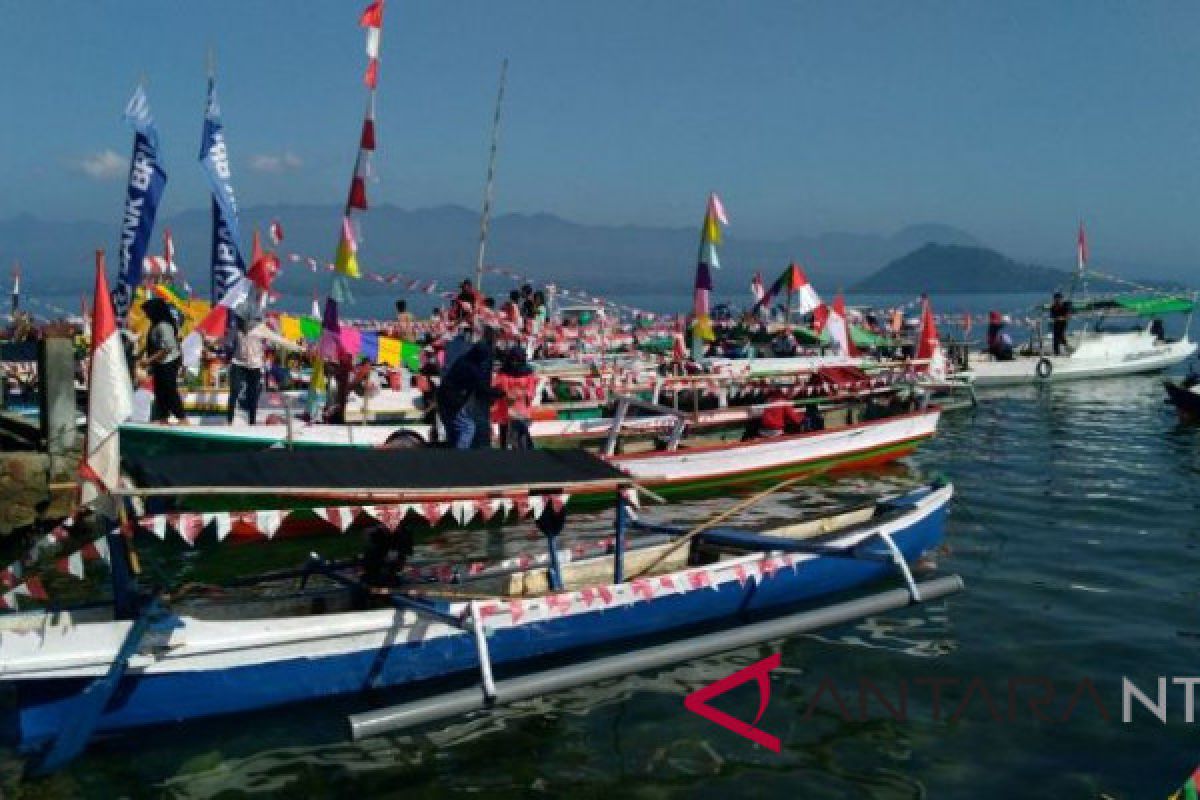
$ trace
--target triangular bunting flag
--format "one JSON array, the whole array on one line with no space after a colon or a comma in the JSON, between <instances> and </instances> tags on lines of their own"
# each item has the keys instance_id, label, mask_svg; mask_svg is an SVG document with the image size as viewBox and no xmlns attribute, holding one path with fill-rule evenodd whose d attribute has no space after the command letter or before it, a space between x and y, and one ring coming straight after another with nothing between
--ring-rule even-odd
<instances>
[{"instance_id":1,"label":"triangular bunting flag","mask_svg":"<svg viewBox=\"0 0 1200 800\"><path fill-rule=\"evenodd\" d=\"M546 497L542 495L530 495L528 498L528 506L530 514L535 518L540 518L544 511L546 506Z\"/></svg>"},{"instance_id":2,"label":"triangular bunting flag","mask_svg":"<svg viewBox=\"0 0 1200 800\"><path fill-rule=\"evenodd\" d=\"M256 512L256 526L260 533L268 539L272 539L282 524L283 516L283 512L276 510L261 510Z\"/></svg>"},{"instance_id":3,"label":"triangular bunting flag","mask_svg":"<svg viewBox=\"0 0 1200 800\"><path fill-rule=\"evenodd\" d=\"M31 576L23 585L28 595L35 599L43 602L48 600L48 596L40 579L36 576ZM18 587L16 591L20 593L22 587Z\"/></svg>"}]
</instances>

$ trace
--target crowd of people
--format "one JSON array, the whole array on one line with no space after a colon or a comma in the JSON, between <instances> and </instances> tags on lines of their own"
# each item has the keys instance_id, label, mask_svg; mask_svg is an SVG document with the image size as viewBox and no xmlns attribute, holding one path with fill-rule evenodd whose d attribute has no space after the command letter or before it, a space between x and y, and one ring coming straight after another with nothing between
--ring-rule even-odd
<instances>
[{"instance_id":1,"label":"crowd of people","mask_svg":"<svg viewBox=\"0 0 1200 800\"><path fill-rule=\"evenodd\" d=\"M511 291L498 313L493 299L481 293L466 279L447 307L434 310L429 323L419 327L405 300L396 301L396 316L385 331L401 341L421 345L421 366L413 377L423 402L424 419L445 443L456 448L491 447L494 425L502 447L530 446L529 419L537 388L527 342L541 330L547 319L546 296L529 285ZM212 384L221 365L228 365L227 423L233 424L240 410L249 424L257 423L259 401L266 388L286 389L303 366L309 367L308 404L302 417L314 422L345 423L353 395L371 396L381 388L380 372L370 360L342 351L329 360L315 344L282 364L285 354L279 348L281 337L271 330L259 305L251 301L231 314L226 338L205 348L202 371ZM150 325L140 349L132 337L127 348L132 373L147 376L153 392L151 421L186 425L187 419L179 384L182 367L180 315L160 297L150 297L140 307Z\"/></svg>"}]
</instances>

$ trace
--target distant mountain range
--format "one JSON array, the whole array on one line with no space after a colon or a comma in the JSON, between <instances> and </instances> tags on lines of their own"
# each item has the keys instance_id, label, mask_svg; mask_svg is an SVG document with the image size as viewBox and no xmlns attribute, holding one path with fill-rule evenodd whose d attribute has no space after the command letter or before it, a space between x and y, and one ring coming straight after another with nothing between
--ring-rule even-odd
<instances>
[{"instance_id":1,"label":"distant mountain range","mask_svg":"<svg viewBox=\"0 0 1200 800\"><path fill-rule=\"evenodd\" d=\"M717 296L747 293L751 274L760 270L768 283L792 261L800 263L820 292L831 295L842 288L855 292L993 292L1048 291L1068 285L1072 277L1069 271L1015 261L984 246L970 234L945 224L923 224L906 227L891 235L834 232L776 240L745 238L728 229L720 253L723 268L714 275ZM509 267L535 278L606 294L675 295L690 294L698 242L698 229L628 225L612 226L580 224L549 213L499 215L491 222L487 263ZM478 211L452 205L410 210L382 204L364 217L360 261L364 269L438 280L444 287L474 272L479 226ZM25 215L0 221L0 287L7 286L7 263L21 261L23 289L36 294L85 292L91 289L93 253L99 246L108 249L110 269L115 271L118 222L48 221ZM330 261L342 212L336 206L272 205L244 209L241 218L247 251L251 232L278 218L286 234L281 250ZM150 253L161 252L161 228L171 228L179 266L196 291L206 295L210 234L208 209L187 211L159 220ZM304 263L287 263L277 288L288 294L306 295L314 286L326 290L328 277L314 277ZM1092 282L1097 290L1117 288Z\"/></svg>"},{"instance_id":2,"label":"distant mountain range","mask_svg":"<svg viewBox=\"0 0 1200 800\"><path fill-rule=\"evenodd\" d=\"M488 264L504 265L535 277L605 293L676 294L690 292L699 229L628 225L610 226L579 224L548 213L500 215L493 220L488 248ZM723 268L716 276L718 293L745 290L754 271L760 270L768 282L792 260L801 263L822 292L847 287L883 265L929 242L968 247L980 245L972 235L947 225L923 224L905 228L891 235L832 233L775 240L744 238L728 229L720 252ZM360 260L364 268L382 273L401 272L448 283L473 273L479 228L478 211L452 205L411 210L384 205L372 209L364 219ZM23 267L23 288L35 292L70 292L90 290L94 249L107 248L114 271L119 222L45 221L25 215L0 221L0 285L6 284L7 264L19 259ZM330 260L336 240L341 210L336 206L274 205L242 209L242 228L248 250L251 230L278 218L285 230L282 250ZM150 253L160 252L162 226L172 229L179 265L196 290L206 292L210 231L209 211L205 209L184 212L159 220ZM305 293L318 283L303 265L287 264L279 288L286 292Z\"/></svg>"},{"instance_id":3,"label":"distant mountain range","mask_svg":"<svg viewBox=\"0 0 1200 800\"><path fill-rule=\"evenodd\" d=\"M984 247L934 243L930 242L892 261L881 269L856 283L851 290L858 292L883 293L897 292L914 293L926 291L946 292L1049 292L1069 287L1074 274L1065 270L1017 262L996 251ZM1119 291L1128 287L1091 276L1088 280L1089 288L1098 291ZM1165 289L1176 289L1178 285L1170 282L1142 280L1138 282Z\"/></svg>"}]
</instances>

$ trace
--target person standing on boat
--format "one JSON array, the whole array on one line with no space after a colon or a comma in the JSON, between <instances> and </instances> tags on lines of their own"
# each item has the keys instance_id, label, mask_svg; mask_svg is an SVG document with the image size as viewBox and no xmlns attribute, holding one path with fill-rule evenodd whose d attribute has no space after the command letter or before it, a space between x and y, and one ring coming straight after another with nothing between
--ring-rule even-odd
<instances>
[{"instance_id":1,"label":"person standing on boat","mask_svg":"<svg viewBox=\"0 0 1200 800\"><path fill-rule=\"evenodd\" d=\"M142 310L151 324L142 361L150 371L153 383L154 401L151 418L154 422L169 422L172 417L185 425L187 421L178 387L178 378L181 362L177 323L165 301L157 297L153 297L143 303Z\"/></svg>"},{"instance_id":2,"label":"person standing on boat","mask_svg":"<svg viewBox=\"0 0 1200 800\"><path fill-rule=\"evenodd\" d=\"M1007 319L996 311L990 311L989 316L989 323L986 338L987 351L996 361L1013 361L1013 344L1011 338L1004 329Z\"/></svg>"},{"instance_id":3,"label":"person standing on boat","mask_svg":"<svg viewBox=\"0 0 1200 800\"><path fill-rule=\"evenodd\" d=\"M395 305L396 313L396 319L393 329L394 337L407 342L411 342L415 340L415 327L412 313L407 310L407 304L405 300L401 299L396 301Z\"/></svg>"},{"instance_id":4,"label":"person standing on boat","mask_svg":"<svg viewBox=\"0 0 1200 800\"><path fill-rule=\"evenodd\" d=\"M263 372L265 361L263 338L252 334L257 321L251 311L247 316L235 315L229 380L230 386L227 407L227 423L232 424L239 404L245 411L249 425L256 424L257 407L262 388Z\"/></svg>"},{"instance_id":5,"label":"person standing on boat","mask_svg":"<svg viewBox=\"0 0 1200 800\"><path fill-rule=\"evenodd\" d=\"M446 370L437 390L437 404L448 442L457 449L471 449L476 440L476 416L474 404L489 396L491 391L491 349L483 342L477 342Z\"/></svg>"},{"instance_id":6,"label":"person standing on boat","mask_svg":"<svg viewBox=\"0 0 1200 800\"><path fill-rule=\"evenodd\" d=\"M465 279L460 285L460 290L455 299L455 303L451 310L452 315L457 319L471 320L479 309L484 305L482 296L469 279Z\"/></svg>"},{"instance_id":7,"label":"person standing on boat","mask_svg":"<svg viewBox=\"0 0 1200 800\"><path fill-rule=\"evenodd\" d=\"M1069 318L1072 310L1070 302L1065 300L1061 292L1054 292L1053 301L1050 308L1050 312L1052 320L1053 350L1055 356L1059 356L1062 350L1067 349L1067 340L1066 335Z\"/></svg>"},{"instance_id":8,"label":"person standing on boat","mask_svg":"<svg viewBox=\"0 0 1200 800\"><path fill-rule=\"evenodd\" d=\"M483 329L479 344L483 345L485 353L482 363L484 378L484 389L475 393L470 404L470 409L474 419L474 431L471 443L471 449L490 449L492 436L491 415L492 403L499 393L492 387L496 352L496 330L489 326Z\"/></svg>"},{"instance_id":9,"label":"person standing on boat","mask_svg":"<svg viewBox=\"0 0 1200 800\"><path fill-rule=\"evenodd\" d=\"M502 366L493 381L497 396L493 402L491 410L491 422L498 426L500 447L511 449L532 449L529 427L531 408L538 381L533 369L529 366L523 346L516 345L507 351L502 361Z\"/></svg>"}]
</instances>

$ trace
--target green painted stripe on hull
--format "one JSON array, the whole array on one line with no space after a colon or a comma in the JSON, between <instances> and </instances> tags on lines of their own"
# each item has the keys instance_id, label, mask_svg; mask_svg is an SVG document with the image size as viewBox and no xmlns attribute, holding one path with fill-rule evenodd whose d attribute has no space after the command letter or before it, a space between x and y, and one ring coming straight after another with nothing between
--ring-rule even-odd
<instances>
[{"instance_id":1,"label":"green painted stripe on hull","mask_svg":"<svg viewBox=\"0 0 1200 800\"><path fill-rule=\"evenodd\" d=\"M854 465L860 462L876 460L884 456L899 458L915 449L920 442L932 436L928 435L892 445L886 445L851 454L829 457L810 462L766 468L708 479L700 479L670 483L645 482L646 487L663 496L674 499L714 489L786 478L807 473L815 475Z\"/></svg>"}]
</instances>

